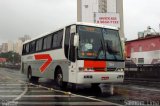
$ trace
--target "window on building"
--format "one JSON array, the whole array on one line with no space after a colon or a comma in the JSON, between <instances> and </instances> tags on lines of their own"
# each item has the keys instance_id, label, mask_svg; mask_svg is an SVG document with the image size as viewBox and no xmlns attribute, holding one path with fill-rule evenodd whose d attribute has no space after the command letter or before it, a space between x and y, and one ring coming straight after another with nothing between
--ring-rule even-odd
<instances>
[{"instance_id":1,"label":"window on building","mask_svg":"<svg viewBox=\"0 0 160 106\"><path fill-rule=\"evenodd\" d=\"M88 5L84 5L85 9L86 8L90 7Z\"/></svg>"},{"instance_id":2,"label":"window on building","mask_svg":"<svg viewBox=\"0 0 160 106\"><path fill-rule=\"evenodd\" d=\"M135 52L134 51L134 48L131 48L131 53Z\"/></svg>"},{"instance_id":3,"label":"window on building","mask_svg":"<svg viewBox=\"0 0 160 106\"><path fill-rule=\"evenodd\" d=\"M142 46L139 46L139 52L142 52Z\"/></svg>"},{"instance_id":4,"label":"window on building","mask_svg":"<svg viewBox=\"0 0 160 106\"><path fill-rule=\"evenodd\" d=\"M38 39L36 43L36 51L41 51L42 49L42 45L43 39L41 38L42 39Z\"/></svg>"},{"instance_id":5,"label":"window on building","mask_svg":"<svg viewBox=\"0 0 160 106\"><path fill-rule=\"evenodd\" d=\"M49 35L48 36L44 38L43 49L44 50L52 49L51 48L52 37L53 36Z\"/></svg>"},{"instance_id":6,"label":"window on building","mask_svg":"<svg viewBox=\"0 0 160 106\"><path fill-rule=\"evenodd\" d=\"M138 58L138 64L144 64L144 58Z\"/></svg>"},{"instance_id":7,"label":"window on building","mask_svg":"<svg viewBox=\"0 0 160 106\"><path fill-rule=\"evenodd\" d=\"M53 42L52 46L54 49L59 48L63 47L62 46L62 42L63 34L63 30L61 30L59 31L54 34L53 35Z\"/></svg>"}]
</instances>

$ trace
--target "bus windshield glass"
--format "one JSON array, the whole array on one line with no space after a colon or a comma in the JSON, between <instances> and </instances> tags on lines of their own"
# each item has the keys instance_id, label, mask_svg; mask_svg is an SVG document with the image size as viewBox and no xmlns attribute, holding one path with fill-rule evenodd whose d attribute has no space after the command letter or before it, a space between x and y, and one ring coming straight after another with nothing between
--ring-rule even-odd
<instances>
[{"instance_id":1,"label":"bus windshield glass","mask_svg":"<svg viewBox=\"0 0 160 106\"><path fill-rule=\"evenodd\" d=\"M110 61L119 60L123 60L122 48L121 46L120 39L119 35L118 30L109 29L105 28L92 27L88 26L78 26L77 29L80 39L80 41L78 49L78 58L81 59L101 60L112 60Z\"/></svg>"}]
</instances>

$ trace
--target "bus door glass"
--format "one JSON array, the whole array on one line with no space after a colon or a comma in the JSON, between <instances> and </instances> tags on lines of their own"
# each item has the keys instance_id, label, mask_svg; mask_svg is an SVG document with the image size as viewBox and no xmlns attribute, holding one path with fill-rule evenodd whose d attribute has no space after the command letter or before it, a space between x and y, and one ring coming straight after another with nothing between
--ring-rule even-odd
<instances>
[{"instance_id":1,"label":"bus door glass","mask_svg":"<svg viewBox=\"0 0 160 106\"><path fill-rule=\"evenodd\" d=\"M76 67L77 69L76 60L76 56L77 58L76 53L76 47L74 47L74 37L76 33L76 26L74 25L72 26L70 26L66 28L66 32L65 45L65 54L67 58L70 62L69 71L70 71L69 74L70 72L69 79L72 79L73 84L75 80L75 84L76 82Z\"/></svg>"}]
</instances>

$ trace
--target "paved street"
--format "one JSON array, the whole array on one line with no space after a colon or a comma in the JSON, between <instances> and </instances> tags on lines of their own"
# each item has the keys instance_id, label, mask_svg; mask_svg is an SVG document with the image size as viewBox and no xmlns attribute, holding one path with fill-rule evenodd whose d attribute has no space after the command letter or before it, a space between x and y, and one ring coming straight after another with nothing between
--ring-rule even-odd
<instances>
[{"instance_id":1,"label":"paved street","mask_svg":"<svg viewBox=\"0 0 160 106\"><path fill-rule=\"evenodd\" d=\"M28 83L26 79L26 76L22 75L21 74L19 71L15 71L13 70L0 68L0 102L2 106L11 106L9 105L16 106L45 106L65 106L67 105L72 106L76 106L81 105L86 106L95 105L99 106L110 105L108 106L115 105L115 106L118 105L113 103L97 99L92 98L90 97L73 94L69 93L71 92L66 92L47 87L42 86L38 84L35 85L35 84Z\"/></svg>"},{"instance_id":2,"label":"paved street","mask_svg":"<svg viewBox=\"0 0 160 106\"><path fill-rule=\"evenodd\" d=\"M101 84L99 87L95 88L91 88L90 85L80 85L78 86L76 91L72 90L69 84L68 89L67 87L66 91L62 91L57 88L54 83L53 80L49 80L41 78L37 84L29 83L28 82L25 75L23 75L18 71L12 70L10 69L0 68L0 105L5 106L37 106L69 106L91 106L95 105L100 106L111 106L128 105L132 105L137 106L135 105L140 104L143 106L160 106L160 93L159 86L155 83L151 83L148 85L144 83L142 84L127 82L122 83L124 84L114 84L113 89L113 91L114 95L111 95L109 91L110 87L106 84Z\"/></svg>"}]
</instances>

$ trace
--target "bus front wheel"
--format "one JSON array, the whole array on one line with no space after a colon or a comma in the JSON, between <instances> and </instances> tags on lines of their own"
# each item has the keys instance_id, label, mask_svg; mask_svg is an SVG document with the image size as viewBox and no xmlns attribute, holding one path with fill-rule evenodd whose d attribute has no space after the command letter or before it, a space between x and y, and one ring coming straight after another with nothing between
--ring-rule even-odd
<instances>
[{"instance_id":1,"label":"bus front wheel","mask_svg":"<svg viewBox=\"0 0 160 106\"><path fill-rule=\"evenodd\" d=\"M92 82L91 87L95 88L93 87L97 87L101 84L99 83L93 83Z\"/></svg>"},{"instance_id":2,"label":"bus front wheel","mask_svg":"<svg viewBox=\"0 0 160 106\"><path fill-rule=\"evenodd\" d=\"M27 77L29 82L33 82L37 83L39 79L39 77L36 77L32 76L32 71L30 67L29 66L28 71Z\"/></svg>"}]
</instances>

